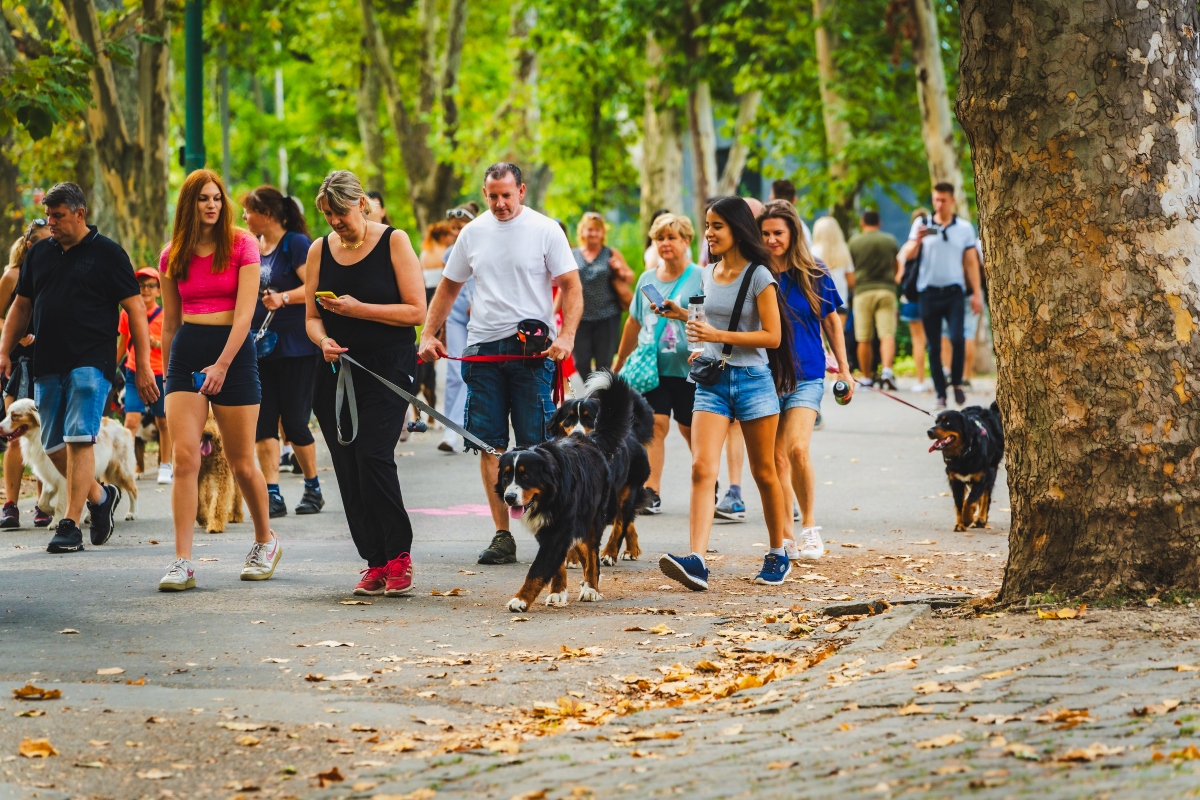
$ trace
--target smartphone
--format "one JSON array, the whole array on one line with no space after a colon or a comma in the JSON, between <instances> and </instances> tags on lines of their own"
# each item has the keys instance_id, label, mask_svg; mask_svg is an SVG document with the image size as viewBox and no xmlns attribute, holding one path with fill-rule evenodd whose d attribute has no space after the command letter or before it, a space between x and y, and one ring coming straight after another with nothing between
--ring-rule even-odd
<instances>
[{"instance_id":1,"label":"smartphone","mask_svg":"<svg viewBox=\"0 0 1200 800\"><path fill-rule=\"evenodd\" d=\"M197 392L200 391L206 380L207 376L204 372L193 372L192 375L194 388Z\"/></svg>"},{"instance_id":2,"label":"smartphone","mask_svg":"<svg viewBox=\"0 0 1200 800\"><path fill-rule=\"evenodd\" d=\"M334 293L330 291L317 291L314 296L317 298L326 299L337 299L338 296Z\"/></svg>"},{"instance_id":3,"label":"smartphone","mask_svg":"<svg viewBox=\"0 0 1200 800\"><path fill-rule=\"evenodd\" d=\"M648 283L641 287L641 291L650 302L660 309L663 307L665 301L661 294L656 287Z\"/></svg>"}]
</instances>

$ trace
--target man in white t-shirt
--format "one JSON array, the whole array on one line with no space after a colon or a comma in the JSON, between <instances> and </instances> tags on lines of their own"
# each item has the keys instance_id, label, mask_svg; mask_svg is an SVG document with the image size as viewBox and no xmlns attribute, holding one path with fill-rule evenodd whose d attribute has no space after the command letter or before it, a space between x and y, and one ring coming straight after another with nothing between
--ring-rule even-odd
<instances>
[{"instance_id":1,"label":"man in white t-shirt","mask_svg":"<svg viewBox=\"0 0 1200 800\"><path fill-rule=\"evenodd\" d=\"M553 338L541 359L462 363L462 376L468 388L464 428L498 451L508 449L510 417L517 446L531 446L547 439L547 424L555 411L551 389L557 363L571 354L583 307L582 287L568 240L557 222L522 204L526 188L518 166L503 161L487 168L483 189L489 210L462 228L429 307L419 346L420 359L431 362L446 354L445 345L434 335L442 328L463 285L473 277L474 289L464 357L479 355L527 355L517 333L520 323L534 321ZM509 530L508 508L494 493L498 458L481 452L481 477L497 531L489 547L480 554L479 564L513 563L516 559L516 544ZM563 292L563 325L555 339L553 283Z\"/></svg>"}]
</instances>

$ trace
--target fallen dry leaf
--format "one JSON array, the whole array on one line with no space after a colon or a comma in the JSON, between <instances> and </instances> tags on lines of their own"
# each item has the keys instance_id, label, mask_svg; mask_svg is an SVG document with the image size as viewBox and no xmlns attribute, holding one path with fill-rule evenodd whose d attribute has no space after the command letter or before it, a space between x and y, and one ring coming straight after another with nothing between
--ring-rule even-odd
<instances>
[{"instance_id":1,"label":"fallen dry leaf","mask_svg":"<svg viewBox=\"0 0 1200 800\"><path fill-rule=\"evenodd\" d=\"M913 690L920 694L926 695L948 691L952 688L951 684L934 681L927 681L914 686Z\"/></svg>"},{"instance_id":2,"label":"fallen dry leaf","mask_svg":"<svg viewBox=\"0 0 1200 800\"><path fill-rule=\"evenodd\" d=\"M1187 760L1200 760L1200 751L1195 744L1190 744L1186 747L1177 751L1173 751L1167 756L1155 751L1152 756L1153 760L1163 760L1167 758Z\"/></svg>"},{"instance_id":3,"label":"fallen dry leaf","mask_svg":"<svg viewBox=\"0 0 1200 800\"><path fill-rule=\"evenodd\" d=\"M767 764L767 769L788 769L798 765L799 761L774 761Z\"/></svg>"},{"instance_id":4,"label":"fallen dry leaf","mask_svg":"<svg viewBox=\"0 0 1200 800\"><path fill-rule=\"evenodd\" d=\"M719 665L707 660L702 660L695 665L695 670L699 672L710 673L719 673L723 670Z\"/></svg>"},{"instance_id":5,"label":"fallen dry leaf","mask_svg":"<svg viewBox=\"0 0 1200 800\"><path fill-rule=\"evenodd\" d=\"M445 592L441 592L437 590L431 590L431 596L459 596L470 593L468 591L460 588L454 588Z\"/></svg>"},{"instance_id":6,"label":"fallen dry leaf","mask_svg":"<svg viewBox=\"0 0 1200 800\"><path fill-rule=\"evenodd\" d=\"M418 745L417 741L408 737L401 737L384 742L375 745L371 748L371 752L388 753L400 753L410 751L417 749Z\"/></svg>"},{"instance_id":7,"label":"fallen dry leaf","mask_svg":"<svg viewBox=\"0 0 1200 800\"><path fill-rule=\"evenodd\" d=\"M1009 755L1026 760L1038 760L1038 755L1036 749L1029 745L1021 743L1009 743L1003 747L1002 754Z\"/></svg>"},{"instance_id":8,"label":"fallen dry leaf","mask_svg":"<svg viewBox=\"0 0 1200 800\"><path fill-rule=\"evenodd\" d=\"M947 747L965 741L962 735L956 734L946 734L926 740L916 742L914 746L919 749L930 749Z\"/></svg>"},{"instance_id":9,"label":"fallen dry leaf","mask_svg":"<svg viewBox=\"0 0 1200 800\"><path fill-rule=\"evenodd\" d=\"M231 731L240 732L251 732L265 729L269 726L265 724L259 723L241 722L229 721L227 722L220 722L217 726Z\"/></svg>"},{"instance_id":10,"label":"fallen dry leaf","mask_svg":"<svg viewBox=\"0 0 1200 800\"><path fill-rule=\"evenodd\" d=\"M126 685L131 685L142 686L146 684L145 675L135 680L130 680L128 679L125 681Z\"/></svg>"},{"instance_id":11,"label":"fallen dry leaf","mask_svg":"<svg viewBox=\"0 0 1200 800\"><path fill-rule=\"evenodd\" d=\"M102 676L123 674L125 670L119 667L112 667L108 668L104 668L98 669L96 674Z\"/></svg>"},{"instance_id":12,"label":"fallen dry leaf","mask_svg":"<svg viewBox=\"0 0 1200 800\"><path fill-rule=\"evenodd\" d=\"M1175 671L1182 672L1191 672L1200 671L1200 666L1196 666L1184 664L1180 664L1175 667Z\"/></svg>"},{"instance_id":13,"label":"fallen dry leaf","mask_svg":"<svg viewBox=\"0 0 1200 800\"><path fill-rule=\"evenodd\" d=\"M989 714L987 715L978 715L969 717L971 720L981 724L987 725L991 724L998 725L1002 725L1011 722L1023 720L1023 715L1017 715Z\"/></svg>"},{"instance_id":14,"label":"fallen dry leaf","mask_svg":"<svg viewBox=\"0 0 1200 800\"><path fill-rule=\"evenodd\" d=\"M173 773L168 771L163 770L156 768L152 768L144 771L139 771L135 773L138 778L146 780L160 780L173 777Z\"/></svg>"},{"instance_id":15,"label":"fallen dry leaf","mask_svg":"<svg viewBox=\"0 0 1200 800\"><path fill-rule=\"evenodd\" d=\"M377 732L377 728L357 723L353 723L349 726L349 730L353 732L366 732L373 733Z\"/></svg>"},{"instance_id":16,"label":"fallen dry leaf","mask_svg":"<svg viewBox=\"0 0 1200 800\"><path fill-rule=\"evenodd\" d=\"M1037 609L1037 615L1038 619L1074 619L1083 617L1087 606L1085 602L1077 608L1065 608L1052 611L1046 611L1042 609Z\"/></svg>"},{"instance_id":17,"label":"fallen dry leaf","mask_svg":"<svg viewBox=\"0 0 1200 800\"><path fill-rule=\"evenodd\" d=\"M375 794L371 795L371 800L432 800L436 795L436 790L429 788L420 788L412 792L401 794Z\"/></svg>"},{"instance_id":18,"label":"fallen dry leaf","mask_svg":"<svg viewBox=\"0 0 1200 800\"><path fill-rule=\"evenodd\" d=\"M915 703L911 703L898 709L898 715L903 716L925 714L933 713L932 709L920 706Z\"/></svg>"},{"instance_id":19,"label":"fallen dry leaf","mask_svg":"<svg viewBox=\"0 0 1200 800\"><path fill-rule=\"evenodd\" d=\"M941 776L966 773L972 771L969 766L962 764L947 764L933 769L932 774Z\"/></svg>"},{"instance_id":20,"label":"fallen dry leaf","mask_svg":"<svg viewBox=\"0 0 1200 800\"><path fill-rule=\"evenodd\" d=\"M660 636L664 636L673 634L676 632L664 623L661 623L648 630Z\"/></svg>"},{"instance_id":21,"label":"fallen dry leaf","mask_svg":"<svg viewBox=\"0 0 1200 800\"><path fill-rule=\"evenodd\" d=\"M203 557L196 560L203 562L218 562L220 558L210 557Z\"/></svg>"},{"instance_id":22,"label":"fallen dry leaf","mask_svg":"<svg viewBox=\"0 0 1200 800\"><path fill-rule=\"evenodd\" d=\"M92 761L90 762L75 762L73 766L81 768L93 768L97 769L106 767L104 763L100 761Z\"/></svg>"},{"instance_id":23,"label":"fallen dry leaf","mask_svg":"<svg viewBox=\"0 0 1200 800\"><path fill-rule=\"evenodd\" d=\"M362 675L351 672L336 676L325 677L325 681L330 682L373 682L372 675Z\"/></svg>"},{"instance_id":24,"label":"fallen dry leaf","mask_svg":"<svg viewBox=\"0 0 1200 800\"><path fill-rule=\"evenodd\" d=\"M344 600L339 603L345 605L372 605L372 601L356 600Z\"/></svg>"},{"instance_id":25,"label":"fallen dry leaf","mask_svg":"<svg viewBox=\"0 0 1200 800\"><path fill-rule=\"evenodd\" d=\"M971 668L965 665L964 665L947 665L947 666L936 669L935 672L940 675L951 674L966 671Z\"/></svg>"},{"instance_id":26,"label":"fallen dry leaf","mask_svg":"<svg viewBox=\"0 0 1200 800\"><path fill-rule=\"evenodd\" d=\"M967 682L953 684L954 690L961 693L969 693L981 686L981 681L976 680Z\"/></svg>"},{"instance_id":27,"label":"fallen dry leaf","mask_svg":"<svg viewBox=\"0 0 1200 800\"><path fill-rule=\"evenodd\" d=\"M15 698L22 700L32 700L37 701L42 700L57 699L61 698L61 690L55 689L45 689L37 687L32 684L27 684L21 688L12 690Z\"/></svg>"},{"instance_id":28,"label":"fallen dry leaf","mask_svg":"<svg viewBox=\"0 0 1200 800\"><path fill-rule=\"evenodd\" d=\"M511 796L510 800L546 800L547 796L547 790L531 790Z\"/></svg>"},{"instance_id":29,"label":"fallen dry leaf","mask_svg":"<svg viewBox=\"0 0 1200 800\"><path fill-rule=\"evenodd\" d=\"M1087 747L1071 749L1053 759L1057 762L1091 762L1102 756L1116 755L1124 752L1125 746L1110 747L1097 742Z\"/></svg>"},{"instance_id":30,"label":"fallen dry leaf","mask_svg":"<svg viewBox=\"0 0 1200 800\"><path fill-rule=\"evenodd\" d=\"M39 709L29 709L24 711L15 713L14 717L35 717L46 716L46 711Z\"/></svg>"},{"instance_id":31,"label":"fallen dry leaf","mask_svg":"<svg viewBox=\"0 0 1200 800\"><path fill-rule=\"evenodd\" d=\"M58 631L59 634L79 634L80 632L79 630L71 628L66 628Z\"/></svg>"},{"instance_id":32,"label":"fallen dry leaf","mask_svg":"<svg viewBox=\"0 0 1200 800\"><path fill-rule=\"evenodd\" d=\"M280 664L289 663L291 659L277 658L263 658L260 663L273 663Z\"/></svg>"},{"instance_id":33,"label":"fallen dry leaf","mask_svg":"<svg viewBox=\"0 0 1200 800\"><path fill-rule=\"evenodd\" d=\"M254 736L249 734L237 738L234 742L240 746L249 747L256 746L261 743L261 740Z\"/></svg>"},{"instance_id":34,"label":"fallen dry leaf","mask_svg":"<svg viewBox=\"0 0 1200 800\"><path fill-rule=\"evenodd\" d=\"M320 673L306 673L304 680L308 682L320 682L324 680L324 675Z\"/></svg>"},{"instance_id":35,"label":"fallen dry leaf","mask_svg":"<svg viewBox=\"0 0 1200 800\"><path fill-rule=\"evenodd\" d=\"M1160 703L1133 709L1133 716L1141 717L1165 714L1170 712L1179 706L1181 701L1178 699L1165 699Z\"/></svg>"},{"instance_id":36,"label":"fallen dry leaf","mask_svg":"<svg viewBox=\"0 0 1200 800\"><path fill-rule=\"evenodd\" d=\"M1088 721L1094 721L1095 718L1091 717L1087 709L1068 709L1064 707L1048 710L1035 719L1040 723L1058 723L1056 730L1066 730Z\"/></svg>"},{"instance_id":37,"label":"fallen dry leaf","mask_svg":"<svg viewBox=\"0 0 1200 800\"><path fill-rule=\"evenodd\" d=\"M318 647L354 647L354 642L341 642L334 640L323 640L311 646Z\"/></svg>"},{"instance_id":38,"label":"fallen dry leaf","mask_svg":"<svg viewBox=\"0 0 1200 800\"><path fill-rule=\"evenodd\" d=\"M326 788L328 784L344 782L345 778L340 772L337 766L333 766L329 771L323 773L319 773L315 776L318 780L320 788Z\"/></svg>"},{"instance_id":39,"label":"fallen dry leaf","mask_svg":"<svg viewBox=\"0 0 1200 800\"><path fill-rule=\"evenodd\" d=\"M859 548L862 546L858 544L844 542L839 545L844 548Z\"/></svg>"},{"instance_id":40,"label":"fallen dry leaf","mask_svg":"<svg viewBox=\"0 0 1200 800\"><path fill-rule=\"evenodd\" d=\"M612 741L617 742L629 742L655 740L672 740L682 737L683 733L679 731L639 729L627 734L619 734L612 737Z\"/></svg>"},{"instance_id":41,"label":"fallen dry leaf","mask_svg":"<svg viewBox=\"0 0 1200 800\"><path fill-rule=\"evenodd\" d=\"M27 758L45 758L59 755L58 751L52 746L48 738L40 738L38 739L25 739L20 742L19 747L19 754Z\"/></svg>"},{"instance_id":42,"label":"fallen dry leaf","mask_svg":"<svg viewBox=\"0 0 1200 800\"><path fill-rule=\"evenodd\" d=\"M908 658L894 662L870 670L874 674L913 669L917 668L920 655Z\"/></svg>"},{"instance_id":43,"label":"fallen dry leaf","mask_svg":"<svg viewBox=\"0 0 1200 800\"><path fill-rule=\"evenodd\" d=\"M998 671L987 673L979 677L983 680L994 680L1010 676L1016 671L1012 669L1007 669Z\"/></svg>"},{"instance_id":44,"label":"fallen dry leaf","mask_svg":"<svg viewBox=\"0 0 1200 800\"><path fill-rule=\"evenodd\" d=\"M745 726L741 724L736 724L723 729L720 733L723 736L736 736L741 733Z\"/></svg>"},{"instance_id":45,"label":"fallen dry leaf","mask_svg":"<svg viewBox=\"0 0 1200 800\"><path fill-rule=\"evenodd\" d=\"M519 753L520 743L518 739L514 738L508 738L489 742L485 745L487 749L493 752L515 755Z\"/></svg>"}]
</instances>

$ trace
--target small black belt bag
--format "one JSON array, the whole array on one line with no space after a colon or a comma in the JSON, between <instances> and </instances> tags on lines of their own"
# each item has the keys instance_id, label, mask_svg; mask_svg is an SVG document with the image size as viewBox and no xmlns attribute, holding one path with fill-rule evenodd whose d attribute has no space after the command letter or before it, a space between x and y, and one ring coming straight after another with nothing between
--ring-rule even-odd
<instances>
[{"instance_id":1,"label":"small black belt bag","mask_svg":"<svg viewBox=\"0 0 1200 800\"><path fill-rule=\"evenodd\" d=\"M726 343L723 347L720 358L704 355L695 358L692 362L688 376L695 384L710 386L717 384L723 376L727 360L731 357L734 345ZM733 332L737 330L742 310L752 277L760 265L752 264L745 268L727 330Z\"/></svg>"}]
</instances>

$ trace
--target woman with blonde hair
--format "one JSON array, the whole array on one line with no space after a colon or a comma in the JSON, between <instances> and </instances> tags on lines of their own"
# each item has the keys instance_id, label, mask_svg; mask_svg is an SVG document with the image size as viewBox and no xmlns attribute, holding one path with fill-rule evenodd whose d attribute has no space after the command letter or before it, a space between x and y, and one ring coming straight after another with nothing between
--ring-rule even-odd
<instances>
[{"instance_id":1,"label":"woman with blonde hair","mask_svg":"<svg viewBox=\"0 0 1200 800\"><path fill-rule=\"evenodd\" d=\"M163 311L162 354L168 365L165 379L166 409L174 438L172 497L176 558L159 584L160 591L178 591L195 588L195 567L191 560L193 532L198 502L198 480L203 432L210 410L220 431L225 455L251 513L256 538L241 572L241 580L269 580L283 553L278 538L270 528L266 482L255 461L255 437L261 393L255 350L249 335L260 287L259 243L252 234L233 226L233 212L219 174L200 168L186 178L178 196L171 242L161 253L160 264Z\"/></svg>"},{"instance_id":2,"label":"woman with blonde hair","mask_svg":"<svg viewBox=\"0 0 1200 800\"><path fill-rule=\"evenodd\" d=\"M825 216L815 221L812 231L812 242L811 255L824 263L833 280L843 304L841 308L845 308L849 302L849 291L853 289L853 280L854 266L847 242L840 226L832 216Z\"/></svg>"},{"instance_id":3,"label":"woman with blonde hair","mask_svg":"<svg viewBox=\"0 0 1200 800\"><path fill-rule=\"evenodd\" d=\"M630 306L634 275L621 253L605 244L609 225L598 212L590 211L584 213L577 226L578 246L572 250L583 287L584 309L576 335L573 358L581 379L585 381L593 370L593 360L596 369L611 368L621 334L620 323L622 312Z\"/></svg>"},{"instance_id":4,"label":"woman with blonde hair","mask_svg":"<svg viewBox=\"0 0 1200 800\"><path fill-rule=\"evenodd\" d=\"M315 201L333 231L312 244L306 264L307 332L332 368L319 367L313 397L314 411L330 452L351 536L367 567L353 591L358 595L404 596L413 588L412 526L402 498L394 454L409 404L365 369L411 393L416 366L415 327L425 320L426 304L420 262L406 233L367 218L368 198L355 174L340 169L325 177ZM356 410L338 408L339 390L353 379L353 390L346 399ZM340 359L345 353L365 370Z\"/></svg>"}]
</instances>

